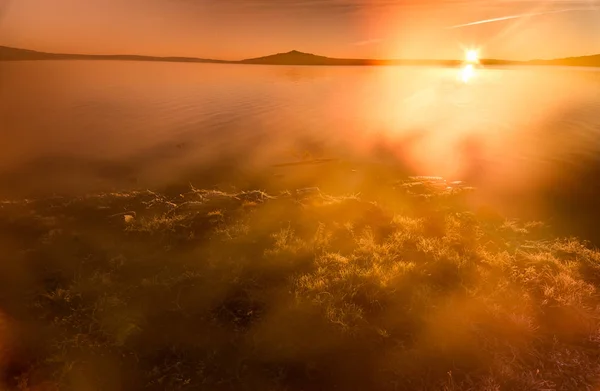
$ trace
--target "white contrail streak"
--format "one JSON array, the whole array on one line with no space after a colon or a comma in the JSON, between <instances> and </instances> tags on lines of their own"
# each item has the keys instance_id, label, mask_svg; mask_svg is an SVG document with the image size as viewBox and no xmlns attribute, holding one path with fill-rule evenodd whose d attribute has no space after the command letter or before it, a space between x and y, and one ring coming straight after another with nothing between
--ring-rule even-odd
<instances>
[{"instance_id":1,"label":"white contrail streak","mask_svg":"<svg viewBox=\"0 0 600 391\"><path fill-rule=\"evenodd\" d=\"M550 11L520 14L516 15L512 15L495 18L483 20L462 24L451 26L447 29L452 29L471 26L502 21L527 17L531 17L549 14L554 14L559 13L581 11L587 11L596 10L596 8L587 7L589 8L569 8Z\"/></svg>"}]
</instances>

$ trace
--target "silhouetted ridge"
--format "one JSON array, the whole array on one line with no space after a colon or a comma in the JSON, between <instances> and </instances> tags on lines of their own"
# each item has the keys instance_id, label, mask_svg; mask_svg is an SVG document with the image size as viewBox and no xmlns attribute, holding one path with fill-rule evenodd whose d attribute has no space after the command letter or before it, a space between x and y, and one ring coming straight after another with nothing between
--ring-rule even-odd
<instances>
[{"instance_id":1,"label":"silhouetted ridge","mask_svg":"<svg viewBox=\"0 0 600 391\"><path fill-rule=\"evenodd\" d=\"M539 59L528 62L533 65L547 65L570 66L593 67L600 67L600 54L596 55L592 55L576 57L571 57L558 59L546 60L539 60Z\"/></svg>"},{"instance_id":2,"label":"silhouetted ridge","mask_svg":"<svg viewBox=\"0 0 600 391\"><path fill-rule=\"evenodd\" d=\"M284 53L279 53L272 55L242 60L241 63L258 64L272 64L277 65L281 64L288 65L327 65L334 61L338 61L337 59L333 59L323 56L319 56L314 54L301 52L296 50L294 50Z\"/></svg>"},{"instance_id":3,"label":"silhouetted ridge","mask_svg":"<svg viewBox=\"0 0 600 391\"><path fill-rule=\"evenodd\" d=\"M334 58L293 50L285 53L281 53L238 61L234 61L207 59L192 57L163 57L136 55L97 55L50 53L0 46L0 61L39 60L110 60L143 61L182 62L211 63L247 64L280 65L328 65L335 66L388 65L431 66L459 66L464 62L460 60L425 60L421 59L407 60L350 59ZM600 54L586 56L547 60L517 61L486 59L480 61L482 65L544 65L565 66L600 67Z\"/></svg>"},{"instance_id":4,"label":"silhouetted ridge","mask_svg":"<svg viewBox=\"0 0 600 391\"><path fill-rule=\"evenodd\" d=\"M136 55L98 55L76 54L50 53L36 51L9 47L0 46L0 61L38 60L111 60L134 61L151 61L174 62L191 62L214 63L227 63L227 61L197 58L193 57L163 57Z\"/></svg>"}]
</instances>

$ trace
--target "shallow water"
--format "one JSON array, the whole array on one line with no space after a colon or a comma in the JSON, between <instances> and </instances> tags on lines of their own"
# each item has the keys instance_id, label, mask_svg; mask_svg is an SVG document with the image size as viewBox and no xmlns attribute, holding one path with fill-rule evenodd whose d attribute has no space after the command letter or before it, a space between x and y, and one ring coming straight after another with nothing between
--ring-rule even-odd
<instances>
[{"instance_id":1,"label":"shallow water","mask_svg":"<svg viewBox=\"0 0 600 391\"><path fill-rule=\"evenodd\" d=\"M478 68L473 79L463 84L460 69L404 67L307 67L84 61L0 62L0 145L0 186L6 195L119 189L127 186L156 187L180 180L217 184L225 175L225 167L260 171L273 164L309 158L333 158L353 162L381 162L401 165L407 173L466 179L486 189L527 192L542 186L560 186L561 181L573 179L595 159L600 148L600 71L592 69L530 68Z\"/></svg>"}]
</instances>

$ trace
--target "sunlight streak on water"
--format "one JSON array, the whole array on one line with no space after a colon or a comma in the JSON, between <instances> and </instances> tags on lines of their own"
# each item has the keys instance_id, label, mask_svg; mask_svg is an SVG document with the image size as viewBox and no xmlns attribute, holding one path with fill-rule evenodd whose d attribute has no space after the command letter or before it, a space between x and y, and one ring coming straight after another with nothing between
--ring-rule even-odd
<instances>
[{"instance_id":1,"label":"sunlight streak on water","mask_svg":"<svg viewBox=\"0 0 600 391\"><path fill-rule=\"evenodd\" d=\"M461 79L464 83L468 83L475 75L475 70L473 65L471 64L466 64L463 68L461 72Z\"/></svg>"},{"instance_id":2,"label":"sunlight streak on water","mask_svg":"<svg viewBox=\"0 0 600 391\"><path fill-rule=\"evenodd\" d=\"M167 179L175 172L237 157L247 165L259 165L290 159L289 150L310 150L312 154L358 159L380 159L382 146L418 174L464 177L480 166L485 179L518 184L534 182L550 172L542 163L551 160L577 161L580 156L590 156L599 151L600 111L600 72L520 68L493 68L477 69L470 63L463 69L446 69L407 67L287 67L117 62L53 62L1 63L0 119L4 127L0 137L4 150L0 158L0 180L9 174L46 169L43 158L49 156L68 157L69 161L55 170L91 167L79 181L95 180L97 163L127 165L135 178L148 178L149 184L162 175ZM60 182L60 174L53 172L47 175Z\"/></svg>"}]
</instances>

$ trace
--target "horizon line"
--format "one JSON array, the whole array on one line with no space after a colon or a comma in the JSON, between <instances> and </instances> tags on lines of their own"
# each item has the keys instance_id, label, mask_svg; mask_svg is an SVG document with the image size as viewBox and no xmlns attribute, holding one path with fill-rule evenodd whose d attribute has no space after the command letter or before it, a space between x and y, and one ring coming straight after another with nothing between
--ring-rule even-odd
<instances>
[{"instance_id":1,"label":"horizon line","mask_svg":"<svg viewBox=\"0 0 600 391\"><path fill-rule=\"evenodd\" d=\"M384 59L370 58L353 58L331 57L323 55L293 50L255 57L245 58L238 60L226 60L214 58L190 56L172 55L163 55L135 54L128 53L114 54L116 53L106 54L73 53L51 52L22 48L11 46L0 45L1 48L30 52L44 55L67 56L109 57L137 57L163 59L181 59L207 61L212 61L224 63L240 63L246 61L257 60L275 56L295 53L333 60L352 61L372 61L376 62L397 61L424 61L457 62L464 62L464 60L454 59L428 58L388 58ZM538 61L553 61L600 56L600 52L595 54L591 54L554 58L534 58L526 60L516 60L497 58L482 58L478 61L501 61L519 63L524 63Z\"/></svg>"}]
</instances>

